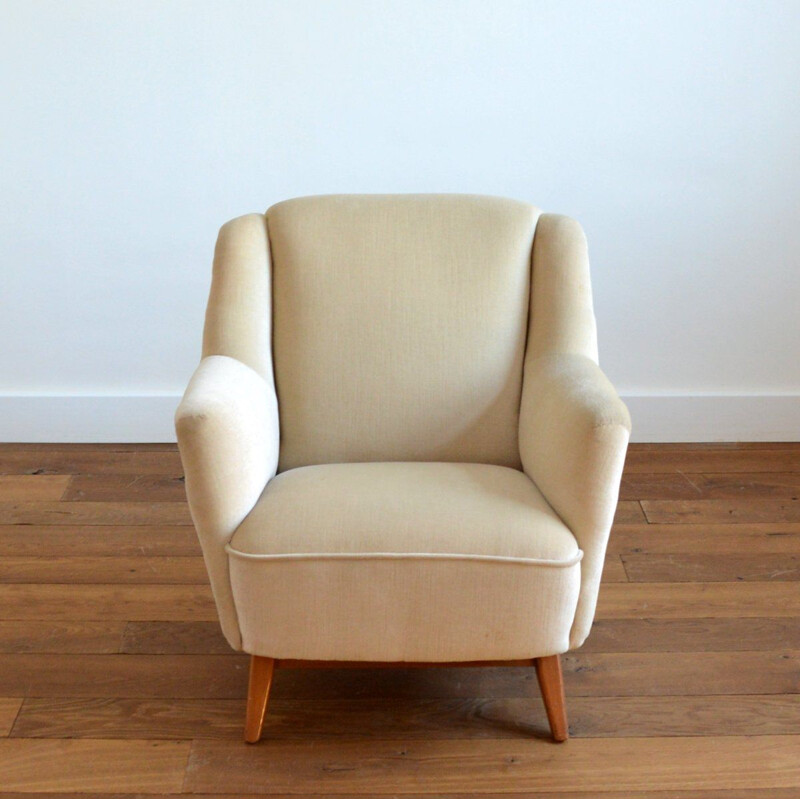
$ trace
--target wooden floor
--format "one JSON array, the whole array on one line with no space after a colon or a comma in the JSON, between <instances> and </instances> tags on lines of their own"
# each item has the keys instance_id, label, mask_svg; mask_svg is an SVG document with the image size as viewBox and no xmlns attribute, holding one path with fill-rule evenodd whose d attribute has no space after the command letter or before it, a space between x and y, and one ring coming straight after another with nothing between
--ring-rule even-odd
<instances>
[{"instance_id":1,"label":"wooden floor","mask_svg":"<svg viewBox=\"0 0 800 800\"><path fill-rule=\"evenodd\" d=\"M178 454L173 446L84 446L0 445L0 794L274 795L619 796L798 796L800 786L800 445L631 446L594 630L586 646L564 659L572 739L562 746L551 743L533 668L277 672L263 741L255 747L241 743L248 658L231 652L222 638L186 504Z\"/></svg>"}]
</instances>

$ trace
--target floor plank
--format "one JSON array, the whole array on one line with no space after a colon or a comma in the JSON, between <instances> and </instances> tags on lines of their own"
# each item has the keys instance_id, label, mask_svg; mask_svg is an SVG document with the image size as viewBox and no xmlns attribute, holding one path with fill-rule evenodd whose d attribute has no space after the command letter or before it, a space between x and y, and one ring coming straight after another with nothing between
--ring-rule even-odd
<instances>
[{"instance_id":1,"label":"floor plank","mask_svg":"<svg viewBox=\"0 0 800 800\"><path fill-rule=\"evenodd\" d=\"M614 520L615 524L630 524L648 522L638 501L620 501L617 506Z\"/></svg>"},{"instance_id":2,"label":"floor plank","mask_svg":"<svg viewBox=\"0 0 800 800\"><path fill-rule=\"evenodd\" d=\"M104 474L98 474L73 476L62 499L66 501L111 501L116 502L140 500L147 502L184 502L186 498L183 476Z\"/></svg>"},{"instance_id":3,"label":"floor plank","mask_svg":"<svg viewBox=\"0 0 800 800\"><path fill-rule=\"evenodd\" d=\"M72 621L60 622L45 620L0 620L0 653L51 653L55 654L76 653L119 653L121 646L125 622Z\"/></svg>"},{"instance_id":4,"label":"floor plank","mask_svg":"<svg viewBox=\"0 0 800 800\"><path fill-rule=\"evenodd\" d=\"M193 527L181 525L158 525L142 526L117 526L109 525L87 526L65 525L0 525L0 557L21 557L114 556L118 557L139 556L199 556L201 552L197 536Z\"/></svg>"},{"instance_id":5,"label":"floor plank","mask_svg":"<svg viewBox=\"0 0 800 800\"><path fill-rule=\"evenodd\" d=\"M153 502L0 502L0 524L43 525L53 524L64 525L127 525L191 525L192 521L186 503L180 502L159 503Z\"/></svg>"},{"instance_id":6,"label":"floor plank","mask_svg":"<svg viewBox=\"0 0 800 800\"><path fill-rule=\"evenodd\" d=\"M570 653L562 657L567 696L614 696L752 694L788 694L800 692L800 651L782 651L771 652L735 651L716 652L674 653L666 659L661 653Z\"/></svg>"},{"instance_id":7,"label":"floor plank","mask_svg":"<svg viewBox=\"0 0 800 800\"><path fill-rule=\"evenodd\" d=\"M631 445L607 556L595 629L582 649L563 657L572 740L564 746L551 745L534 670L528 667L354 670L278 669L261 745L247 749L241 741L248 658L233 652L221 635L198 543L186 506L180 461L175 445L0 445L0 738L0 796L257 794L287 795L611 797L640 796L776 797L797 795L800 704L800 500L800 443ZM151 766L147 747L179 748L156 756L155 790L134 776ZM104 765L99 778L83 766L101 759ZM189 739L194 741L188 773Z\"/></svg>"},{"instance_id":8,"label":"floor plank","mask_svg":"<svg viewBox=\"0 0 800 800\"><path fill-rule=\"evenodd\" d=\"M696 499L699 495L697 490L687 476L680 472L672 471L668 472L644 473L626 472L623 476L620 487L620 500L629 501L648 499Z\"/></svg>"},{"instance_id":9,"label":"floor plank","mask_svg":"<svg viewBox=\"0 0 800 800\"><path fill-rule=\"evenodd\" d=\"M797 472L775 473L711 473L692 475L689 479L704 499L775 498L797 499L800 492L800 468Z\"/></svg>"},{"instance_id":10,"label":"floor plank","mask_svg":"<svg viewBox=\"0 0 800 800\"><path fill-rule=\"evenodd\" d=\"M133 654L228 654L233 652L223 636L218 621L199 622L133 621L127 623L123 635L122 652Z\"/></svg>"},{"instance_id":11,"label":"floor plank","mask_svg":"<svg viewBox=\"0 0 800 800\"><path fill-rule=\"evenodd\" d=\"M800 581L800 555L782 553L778 554L716 555L712 558L705 554L648 554L621 555L628 579L634 582L725 582L748 581Z\"/></svg>"},{"instance_id":12,"label":"floor plank","mask_svg":"<svg viewBox=\"0 0 800 800\"><path fill-rule=\"evenodd\" d=\"M0 737L4 737L9 734L16 719L22 703L22 698L0 697Z\"/></svg>"},{"instance_id":13,"label":"floor plank","mask_svg":"<svg viewBox=\"0 0 800 800\"><path fill-rule=\"evenodd\" d=\"M217 615L209 585L154 585L150 584L130 585L30 584L0 584L0 619L62 620L217 620Z\"/></svg>"},{"instance_id":14,"label":"floor plank","mask_svg":"<svg viewBox=\"0 0 800 800\"><path fill-rule=\"evenodd\" d=\"M667 619L605 619L596 621L588 639L580 649L580 653L599 652L649 652L676 653L732 650L737 651L760 650L774 650L777 645L793 650L800 650L800 618L735 618Z\"/></svg>"},{"instance_id":15,"label":"floor plank","mask_svg":"<svg viewBox=\"0 0 800 800\"><path fill-rule=\"evenodd\" d=\"M143 741L112 741L77 739L36 740L14 739L1 739L0 744L0 784L5 792L60 792L68 795L77 792L104 792L115 796L125 792L162 794L181 791L190 745L185 742Z\"/></svg>"},{"instance_id":16,"label":"floor plank","mask_svg":"<svg viewBox=\"0 0 800 800\"><path fill-rule=\"evenodd\" d=\"M249 794L267 791L288 796L328 796L338 794L460 793L465 786L477 793L490 794L499 790L510 793L588 790L602 786L614 787L616 792L644 792L655 785L663 790L690 791L701 789L797 786L800 782L799 737L787 736L748 737L587 739L543 746L539 740L374 741L352 742L345 741L265 742L249 748L234 743L200 740L193 743L185 789L191 792Z\"/></svg>"},{"instance_id":17,"label":"floor plank","mask_svg":"<svg viewBox=\"0 0 800 800\"><path fill-rule=\"evenodd\" d=\"M620 498L624 500L678 500L764 498L797 498L800 493L800 471L796 472L712 473L689 473L673 472L639 473L635 472L624 475L620 490Z\"/></svg>"},{"instance_id":18,"label":"floor plank","mask_svg":"<svg viewBox=\"0 0 800 800\"><path fill-rule=\"evenodd\" d=\"M152 451L133 448L128 450L92 448L78 449L73 446L51 445L36 449L21 449L11 448L0 451L0 474L52 474L71 475L90 474L161 475L179 477L184 473L177 449Z\"/></svg>"},{"instance_id":19,"label":"floor plank","mask_svg":"<svg viewBox=\"0 0 800 800\"><path fill-rule=\"evenodd\" d=\"M800 523L757 523L753 524L689 524L679 525L663 524L615 525L612 530L607 551L615 554L638 553L702 553L714 555L729 554L790 553L800 555Z\"/></svg>"},{"instance_id":20,"label":"floor plank","mask_svg":"<svg viewBox=\"0 0 800 800\"><path fill-rule=\"evenodd\" d=\"M6 557L0 561L0 583L50 583L157 584L202 584L208 582L207 572L202 557L149 556L129 557L43 557ZM626 580L624 568L621 573Z\"/></svg>"},{"instance_id":21,"label":"floor plank","mask_svg":"<svg viewBox=\"0 0 800 800\"><path fill-rule=\"evenodd\" d=\"M701 523L751 523L764 521L794 523L800 522L800 499L783 499L703 500L642 500L641 505L649 523L674 524Z\"/></svg>"},{"instance_id":22,"label":"floor plank","mask_svg":"<svg viewBox=\"0 0 800 800\"><path fill-rule=\"evenodd\" d=\"M148 655L77 655L16 654L0 656L0 696L178 698L228 699L245 697L248 658L241 655L166 655L155 658ZM666 659L661 653L570 653L563 658L567 696L622 696L718 694L776 694L800 692L800 658L797 651L685 652ZM445 698L539 696L534 670L525 667L463 668L425 669L278 669L273 690L275 699L284 696L309 701L344 697Z\"/></svg>"},{"instance_id":23,"label":"floor plank","mask_svg":"<svg viewBox=\"0 0 800 800\"><path fill-rule=\"evenodd\" d=\"M715 473L800 472L800 448L797 443L790 443L788 448L767 444L762 446L744 449L715 448L705 446L694 449L655 448L647 449L631 446L628 451L624 469L626 474L666 472L697 473Z\"/></svg>"},{"instance_id":24,"label":"floor plank","mask_svg":"<svg viewBox=\"0 0 800 800\"><path fill-rule=\"evenodd\" d=\"M57 501L61 499L70 480L70 476L48 475L0 475L0 502L15 501Z\"/></svg>"},{"instance_id":25,"label":"floor plank","mask_svg":"<svg viewBox=\"0 0 800 800\"><path fill-rule=\"evenodd\" d=\"M602 575L602 583L616 583L628 581L628 576L623 563L620 557L616 555L611 555L606 558Z\"/></svg>"},{"instance_id":26,"label":"floor plank","mask_svg":"<svg viewBox=\"0 0 800 800\"><path fill-rule=\"evenodd\" d=\"M317 700L311 704L302 700L273 698L265 721L264 738L268 741L319 739L352 740L401 739L547 739L548 725L543 705L537 697L515 698L397 699L387 698ZM651 697L570 697L570 736L579 738L598 737L758 735L795 734L800 713L800 695L755 695ZM14 725L12 736L25 738L218 739L238 742L242 733L243 699L30 698L25 701Z\"/></svg>"},{"instance_id":27,"label":"floor plank","mask_svg":"<svg viewBox=\"0 0 800 800\"><path fill-rule=\"evenodd\" d=\"M144 655L0 654L0 696L49 697L105 697L240 698L246 695L248 657L243 655L163 656L156 658Z\"/></svg>"},{"instance_id":28,"label":"floor plank","mask_svg":"<svg viewBox=\"0 0 800 800\"><path fill-rule=\"evenodd\" d=\"M597 619L628 618L663 619L668 618L747 617L800 617L800 591L790 582L742 582L738 583L707 583L607 584L601 588L597 610Z\"/></svg>"}]
</instances>

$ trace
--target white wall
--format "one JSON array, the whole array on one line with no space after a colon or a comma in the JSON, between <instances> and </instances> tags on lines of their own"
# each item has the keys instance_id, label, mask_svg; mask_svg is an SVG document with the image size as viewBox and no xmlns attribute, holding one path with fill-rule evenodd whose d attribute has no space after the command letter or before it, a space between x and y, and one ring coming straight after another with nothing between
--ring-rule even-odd
<instances>
[{"instance_id":1,"label":"white wall","mask_svg":"<svg viewBox=\"0 0 800 800\"><path fill-rule=\"evenodd\" d=\"M400 0L393 2L206 2L36 2L21 0L0 5L0 83L2 90L0 209L0 440L131 440L171 438L171 409L197 361L215 232L223 221L288 197L327 192L472 192L512 196L580 219L589 235L603 367L631 404L638 439L795 439L800 429L800 2L544 2Z\"/></svg>"}]
</instances>

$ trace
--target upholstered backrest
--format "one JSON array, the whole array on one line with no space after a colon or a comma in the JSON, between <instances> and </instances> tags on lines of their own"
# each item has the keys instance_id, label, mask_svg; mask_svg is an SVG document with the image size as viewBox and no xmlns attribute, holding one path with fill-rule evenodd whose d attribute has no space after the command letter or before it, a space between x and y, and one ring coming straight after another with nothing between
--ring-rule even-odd
<instances>
[{"instance_id":1,"label":"upholstered backrest","mask_svg":"<svg viewBox=\"0 0 800 800\"><path fill-rule=\"evenodd\" d=\"M294 199L273 206L266 214L272 261L273 355L281 425L280 470L316 463L392 460L470 461L519 467L518 422L529 303L531 250L539 210L526 204L499 198L457 195L342 195Z\"/></svg>"}]
</instances>

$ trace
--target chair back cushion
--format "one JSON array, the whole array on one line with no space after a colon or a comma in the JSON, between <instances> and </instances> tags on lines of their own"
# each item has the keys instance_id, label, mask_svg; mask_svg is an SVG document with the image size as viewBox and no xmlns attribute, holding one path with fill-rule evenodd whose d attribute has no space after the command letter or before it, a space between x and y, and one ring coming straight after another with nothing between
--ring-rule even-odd
<instances>
[{"instance_id":1,"label":"chair back cushion","mask_svg":"<svg viewBox=\"0 0 800 800\"><path fill-rule=\"evenodd\" d=\"M318 463L385 461L440 461L489 463L519 468L518 423L529 302L531 249L539 209L517 201L470 195L336 195L294 199L274 205L266 214L273 268L273 356L281 423L280 470Z\"/></svg>"}]
</instances>

